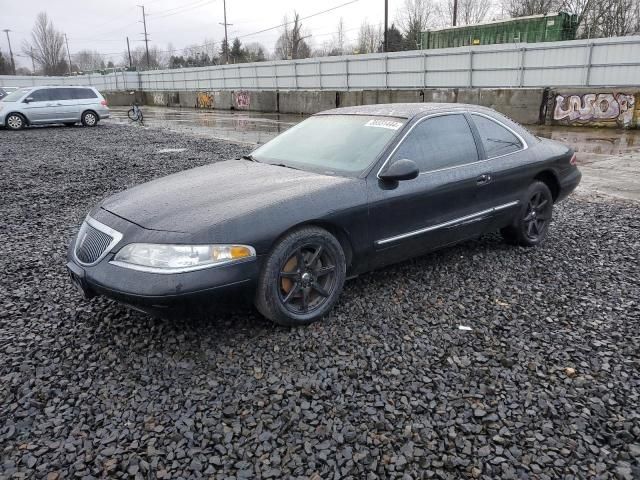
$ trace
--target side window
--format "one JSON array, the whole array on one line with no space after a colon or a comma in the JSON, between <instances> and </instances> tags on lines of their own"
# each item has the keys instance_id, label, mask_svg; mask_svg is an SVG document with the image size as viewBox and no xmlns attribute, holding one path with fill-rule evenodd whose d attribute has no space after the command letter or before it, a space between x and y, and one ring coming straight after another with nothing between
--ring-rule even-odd
<instances>
[{"instance_id":1,"label":"side window","mask_svg":"<svg viewBox=\"0 0 640 480\"><path fill-rule=\"evenodd\" d=\"M28 95L28 97L32 97L34 102L46 101L50 101L51 97L50 93L52 89L39 89L32 92Z\"/></svg>"},{"instance_id":2,"label":"side window","mask_svg":"<svg viewBox=\"0 0 640 480\"><path fill-rule=\"evenodd\" d=\"M525 147L515 135L498 123L486 117L479 115L471 114L477 127L487 158L491 158L515 152L520 150Z\"/></svg>"},{"instance_id":3,"label":"side window","mask_svg":"<svg viewBox=\"0 0 640 480\"><path fill-rule=\"evenodd\" d=\"M392 160L406 158L416 162L421 172L425 172L472 163L479 159L475 142L470 128L465 117L460 113L433 117L423 121L414 127L410 134L404 139L398 149L394 154Z\"/></svg>"},{"instance_id":4,"label":"side window","mask_svg":"<svg viewBox=\"0 0 640 480\"><path fill-rule=\"evenodd\" d=\"M59 88L55 89L51 89L51 99L59 101L72 100L73 98L73 89L69 88Z\"/></svg>"},{"instance_id":5,"label":"side window","mask_svg":"<svg viewBox=\"0 0 640 480\"><path fill-rule=\"evenodd\" d=\"M77 89L73 89L74 98L77 99L88 99L97 98L97 96L93 90L88 88L75 88Z\"/></svg>"}]
</instances>

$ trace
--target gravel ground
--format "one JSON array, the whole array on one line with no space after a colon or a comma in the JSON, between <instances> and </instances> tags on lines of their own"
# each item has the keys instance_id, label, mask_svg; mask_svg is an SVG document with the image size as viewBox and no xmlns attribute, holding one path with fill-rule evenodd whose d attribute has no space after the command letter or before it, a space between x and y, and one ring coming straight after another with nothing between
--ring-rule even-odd
<instances>
[{"instance_id":1,"label":"gravel ground","mask_svg":"<svg viewBox=\"0 0 640 480\"><path fill-rule=\"evenodd\" d=\"M244 147L154 130L106 124L94 129L52 127L0 134L0 477L255 478L640 478L640 305L640 204L578 194L557 207L551 237L538 249L509 248L495 234L350 281L330 319L307 328L289 329L275 327L247 308L199 319L157 320L102 299L81 301L64 271L66 244L91 205L107 195L143 181L189 167L240 154ZM158 153L165 148L185 148L180 152Z\"/></svg>"}]
</instances>

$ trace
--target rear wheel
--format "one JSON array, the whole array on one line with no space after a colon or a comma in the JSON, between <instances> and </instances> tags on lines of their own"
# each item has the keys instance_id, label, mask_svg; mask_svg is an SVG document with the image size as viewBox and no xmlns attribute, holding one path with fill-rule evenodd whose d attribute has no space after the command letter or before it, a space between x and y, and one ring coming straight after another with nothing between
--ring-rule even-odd
<instances>
[{"instance_id":1,"label":"rear wheel","mask_svg":"<svg viewBox=\"0 0 640 480\"><path fill-rule=\"evenodd\" d=\"M95 112L91 111L87 111L82 114L81 120L83 125L87 127L93 127L97 125L99 120L97 115Z\"/></svg>"},{"instance_id":2,"label":"rear wheel","mask_svg":"<svg viewBox=\"0 0 640 480\"><path fill-rule=\"evenodd\" d=\"M346 262L343 250L336 238L327 231L318 227L305 227L288 234L275 246L265 262L260 277L255 302L257 308L264 316L278 324L288 326L305 325L321 319L336 303L344 285L346 269Z\"/></svg>"},{"instance_id":3,"label":"rear wheel","mask_svg":"<svg viewBox=\"0 0 640 480\"><path fill-rule=\"evenodd\" d=\"M544 182L536 181L530 185L525 196L525 200L517 216L514 220L513 224L500 230L507 243L529 247L535 246L543 242L547 235L549 226L552 220L553 198L548 186Z\"/></svg>"},{"instance_id":4,"label":"rear wheel","mask_svg":"<svg viewBox=\"0 0 640 480\"><path fill-rule=\"evenodd\" d=\"M20 114L16 113L10 113L5 120L5 124L8 129L15 130L20 130L26 126L26 121L24 117Z\"/></svg>"}]
</instances>

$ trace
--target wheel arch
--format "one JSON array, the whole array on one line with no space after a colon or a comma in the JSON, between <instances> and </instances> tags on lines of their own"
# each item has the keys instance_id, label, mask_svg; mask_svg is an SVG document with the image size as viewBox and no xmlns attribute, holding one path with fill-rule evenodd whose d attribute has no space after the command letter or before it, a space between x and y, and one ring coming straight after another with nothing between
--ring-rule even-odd
<instances>
[{"instance_id":1,"label":"wheel arch","mask_svg":"<svg viewBox=\"0 0 640 480\"><path fill-rule=\"evenodd\" d=\"M540 181L546 184L551 192L554 203L556 201L559 195L560 191L560 184L558 179L555 173L551 170L543 170L537 174L534 178L534 180Z\"/></svg>"},{"instance_id":2,"label":"wheel arch","mask_svg":"<svg viewBox=\"0 0 640 480\"><path fill-rule=\"evenodd\" d=\"M5 116L4 118L5 122L5 127L8 118L10 115L15 114L21 116L24 120L26 124L26 125L30 125L31 123L29 119L24 113L17 111L9 111Z\"/></svg>"},{"instance_id":3,"label":"wheel arch","mask_svg":"<svg viewBox=\"0 0 640 480\"><path fill-rule=\"evenodd\" d=\"M80 117L82 120L82 118L85 114L90 112L91 113L95 114L99 121L101 119L100 115L97 112L97 111L91 108L89 108L84 110L83 110Z\"/></svg>"},{"instance_id":4,"label":"wheel arch","mask_svg":"<svg viewBox=\"0 0 640 480\"><path fill-rule=\"evenodd\" d=\"M308 220L292 226L285 231L283 231L273 243L270 248L271 249L283 238L291 232L301 228L313 226L325 229L337 239L343 249L345 256L347 271L352 267L354 252L350 235L343 228L336 224L325 220Z\"/></svg>"}]
</instances>

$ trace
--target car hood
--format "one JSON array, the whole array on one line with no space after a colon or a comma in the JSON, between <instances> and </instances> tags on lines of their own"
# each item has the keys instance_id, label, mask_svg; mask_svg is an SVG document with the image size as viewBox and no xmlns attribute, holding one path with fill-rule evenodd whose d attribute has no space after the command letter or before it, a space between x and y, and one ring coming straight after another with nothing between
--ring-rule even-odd
<instances>
[{"instance_id":1,"label":"car hood","mask_svg":"<svg viewBox=\"0 0 640 480\"><path fill-rule=\"evenodd\" d=\"M336 190L345 190L355 179L318 174L288 168L242 160L230 160L203 166L167 176L132 188L107 198L100 206L105 210L146 229L173 232L195 233L209 228L235 222L240 218L254 218L257 223L263 220L260 213L268 209L283 209L282 213L295 201L298 207L305 203L331 204L331 199L335 200ZM323 197L314 202L313 195Z\"/></svg>"}]
</instances>

